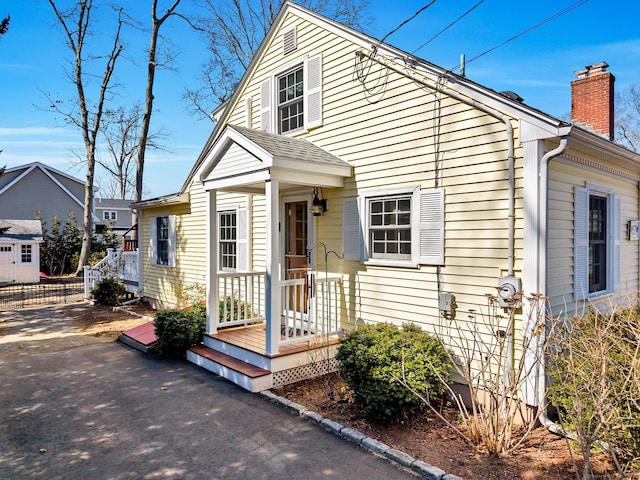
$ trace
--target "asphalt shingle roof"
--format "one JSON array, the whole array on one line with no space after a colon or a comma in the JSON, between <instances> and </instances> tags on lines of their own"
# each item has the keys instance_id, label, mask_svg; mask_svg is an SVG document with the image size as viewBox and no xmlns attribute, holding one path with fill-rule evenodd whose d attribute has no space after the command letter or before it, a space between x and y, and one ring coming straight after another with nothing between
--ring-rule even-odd
<instances>
[{"instance_id":1,"label":"asphalt shingle roof","mask_svg":"<svg viewBox=\"0 0 640 480\"><path fill-rule=\"evenodd\" d=\"M294 138L251 129L230 124L227 128L231 128L245 137L266 151L274 157L283 158L320 165L330 165L344 167L352 167L348 163L331 154L325 150L304 139Z\"/></svg>"}]
</instances>

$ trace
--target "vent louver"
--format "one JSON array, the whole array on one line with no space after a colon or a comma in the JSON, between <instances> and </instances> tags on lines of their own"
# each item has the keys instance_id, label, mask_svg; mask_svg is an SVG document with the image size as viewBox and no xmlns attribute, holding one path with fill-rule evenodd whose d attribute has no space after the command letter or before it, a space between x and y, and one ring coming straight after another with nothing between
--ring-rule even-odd
<instances>
[{"instance_id":1,"label":"vent louver","mask_svg":"<svg viewBox=\"0 0 640 480\"><path fill-rule=\"evenodd\" d=\"M296 50L297 48L297 44L296 31L295 27L283 32L283 50L284 56Z\"/></svg>"}]
</instances>

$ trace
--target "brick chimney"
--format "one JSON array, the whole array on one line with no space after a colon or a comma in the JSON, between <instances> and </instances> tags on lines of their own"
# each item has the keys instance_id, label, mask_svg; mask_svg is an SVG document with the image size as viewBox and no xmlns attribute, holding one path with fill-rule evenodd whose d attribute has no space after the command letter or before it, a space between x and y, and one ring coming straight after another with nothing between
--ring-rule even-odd
<instances>
[{"instance_id":1,"label":"brick chimney","mask_svg":"<svg viewBox=\"0 0 640 480\"><path fill-rule=\"evenodd\" d=\"M571 119L572 123L588 128L612 141L614 137L614 87L615 77L605 69L609 66L605 61L592 65L586 66L585 69L576 71L577 79L571 82L572 100Z\"/></svg>"}]
</instances>

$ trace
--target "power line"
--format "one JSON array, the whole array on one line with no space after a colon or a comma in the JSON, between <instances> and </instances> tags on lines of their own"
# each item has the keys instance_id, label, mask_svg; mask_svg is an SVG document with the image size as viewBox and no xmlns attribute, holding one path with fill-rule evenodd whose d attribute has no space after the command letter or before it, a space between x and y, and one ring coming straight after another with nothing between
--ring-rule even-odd
<instances>
[{"instance_id":1,"label":"power line","mask_svg":"<svg viewBox=\"0 0 640 480\"><path fill-rule=\"evenodd\" d=\"M470 13L476 8L486 0L480 0L480 1L444 28L428 40L413 51L412 54L414 54L420 50L439 36L458 22Z\"/></svg>"},{"instance_id":2,"label":"power line","mask_svg":"<svg viewBox=\"0 0 640 480\"><path fill-rule=\"evenodd\" d=\"M432 5L436 2L436 0L432 0L429 4L426 5L421 8L412 16L404 21L400 24L394 29L385 35L379 43L383 43L386 39L388 37L399 30L401 28L408 23L418 16L421 13Z\"/></svg>"},{"instance_id":3,"label":"power line","mask_svg":"<svg viewBox=\"0 0 640 480\"><path fill-rule=\"evenodd\" d=\"M590 0L580 0L558 12L535 25L523 31L512 37L472 58L466 62L468 64L506 44L546 24L580 6L588 2ZM460 67L459 65L450 69L449 71L454 71Z\"/></svg>"}]
</instances>

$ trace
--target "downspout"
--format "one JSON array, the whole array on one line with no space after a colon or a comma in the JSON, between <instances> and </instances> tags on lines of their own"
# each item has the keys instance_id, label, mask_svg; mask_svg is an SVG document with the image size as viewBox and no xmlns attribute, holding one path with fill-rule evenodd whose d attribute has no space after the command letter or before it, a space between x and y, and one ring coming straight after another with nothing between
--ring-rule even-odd
<instances>
[{"instance_id":1,"label":"downspout","mask_svg":"<svg viewBox=\"0 0 640 480\"><path fill-rule=\"evenodd\" d=\"M515 175L514 144L513 129L510 118L496 110L460 94L453 90L426 80L410 73L381 58L377 58L358 49L355 56L361 58L365 57L378 63L393 71L409 78L418 83L435 90L440 91L453 98L503 122L505 126L507 134L507 148L509 179L508 220L508 251L507 266L508 276L514 276L515 254L514 255L515 232Z\"/></svg>"},{"instance_id":2,"label":"downspout","mask_svg":"<svg viewBox=\"0 0 640 480\"><path fill-rule=\"evenodd\" d=\"M546 292L547 253L548 247L547 242L548 236L547 232L548 208L548 166L550 161L564 153L568 146L570 137L566 134L560 137L560 144L554 149L544 154L540 162L540 169L538 185L539 189L538 193L540 205L539 214L538 243L537 241L539 256L538 269L538 292L542 293ZM536 385L537 389L538 406L544 406L546 399L546 376L545 359L541 352L538 352L538 369ZM541 409L538 418L540 423L550 431L554 433L566 436L568 432L562 427L548 418L546 407Z\"/></svg>"}]
</instances>

